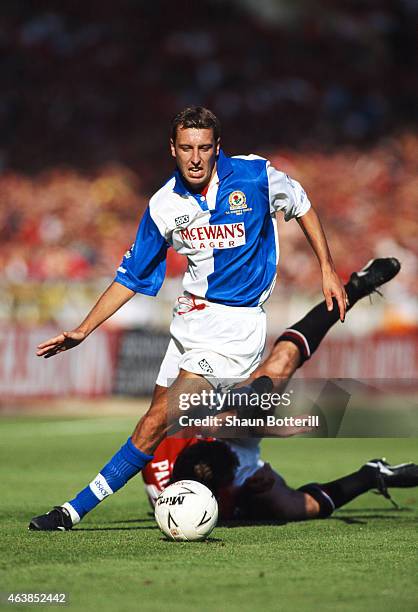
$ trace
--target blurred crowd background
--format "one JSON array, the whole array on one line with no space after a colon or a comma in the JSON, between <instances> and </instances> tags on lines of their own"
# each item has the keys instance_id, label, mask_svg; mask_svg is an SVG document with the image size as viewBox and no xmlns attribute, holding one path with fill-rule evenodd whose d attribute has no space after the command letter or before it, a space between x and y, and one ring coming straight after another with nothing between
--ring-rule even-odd
<instances>
[{"instance_id":1,"label":"blurred crowd background","mask_svg":"<svg viewBox=\"0 0 418 612\"><path fill-rule=\"evenodd\" d=\"M172 163L168 150L169 123L176 112L189 104L204 104L218 113L224 128L223 146L227 154L258 153L301 181L324 222L338 270L345 279L372 257L397 255L403 264L400 276L385 290L386 300L361 315L348 332L411 330L418 325L417 105L418 99L417 4L416 0L203 0L98 2L5 0L0 7L1 92L0 96L0 322L35 326L46 323L69 325L77 323L113 275L125 250L131 245L150 194L172 173ZM297 224L282 224L280 279L271 306L273 327L282 328L320 296L318 267ZM154 325L167 328L169 305L179 293L184 263L174 252L169 253L167 280L160 299L151 306L145 297L123 311L113 323L123 326Z\"/></svg>"}]
</instances>

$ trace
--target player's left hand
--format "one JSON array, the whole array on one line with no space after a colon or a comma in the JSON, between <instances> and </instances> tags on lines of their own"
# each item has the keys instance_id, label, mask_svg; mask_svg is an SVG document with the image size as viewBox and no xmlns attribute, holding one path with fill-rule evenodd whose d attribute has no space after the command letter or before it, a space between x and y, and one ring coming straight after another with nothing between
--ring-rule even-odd
<instances>
[{"instance_id":1,"label":"player's left hand","mask_svg":"<svg viewBox=\"0 0 418 612\"><path fill-rule=\"evenodd\" d=\"M265 463L262 467L257 470L254 474L245 480L242 486L242 490L247 494L261 494L271 490L273 486L275 481L274 477L272 473L272 469L269 463Z\"/></svg>"},{"instance_id":2,"label":"player's left hand","mask_svg":"<svg viewBox=\"0 0 418 612\"><path fill-rule=\"evenodd\" d=\"M330 313L334 307L333 298L335 298L339 309L339 313L341 322L344 322L348 300L344 286L335 269L331 268L322 271L322 277L323 293L325 298L327 309Z\"/></svg>"}]
</instances>

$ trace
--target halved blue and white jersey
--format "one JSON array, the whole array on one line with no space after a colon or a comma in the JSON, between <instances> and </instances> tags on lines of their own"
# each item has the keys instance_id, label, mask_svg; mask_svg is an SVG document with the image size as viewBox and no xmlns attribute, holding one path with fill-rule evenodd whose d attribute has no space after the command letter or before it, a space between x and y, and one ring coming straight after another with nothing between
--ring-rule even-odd
<instances>
[{"instance_id":1,"label":"halved blue and white jersey","mask_svg":"<svg viewBox=\"0 0 418 612\"><path fill-rule=\"evenodd\" d=\"M221 150L217 162L217 172L211 181L205 196L190 192L178 171L152 197L140 224L134 244L125 255L116 275L116 281L136 292L154 296L158 293L165 277L167 248L171 247L188 258L188 268L183 280L184 290L196 296L229 306L252 307L260 305L268 298L274 287L279 250L275 213L282 210L286 221L304 215L310 208L309 199L300 184L272 166L268 160L254 155L227 158Z\"/></svg>"}]
</instances>

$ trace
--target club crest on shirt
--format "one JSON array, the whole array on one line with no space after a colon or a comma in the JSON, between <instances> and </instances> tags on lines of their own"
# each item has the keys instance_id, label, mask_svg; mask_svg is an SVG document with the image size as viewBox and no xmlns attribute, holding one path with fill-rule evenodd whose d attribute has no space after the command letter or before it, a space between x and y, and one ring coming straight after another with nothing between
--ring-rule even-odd
<instances>
[{"instance_id":1,"label":"club crest on shirt","mask_svg":"<svg viewBox=\"0 0 418 612\"><path fill-rule=\"evenodd\" d=\"M233 191L229 196L229 202L230 210L232 211L239 210L247 208L246 200L246 196L244 192L240 191Z\"/></svg>"},{"instance_id":2,"label":"club crest on shirt","mask_svg":"<svg viewBox=\"0 0 418 612\"><path fill-rule=\"evenodd\" d=\"M246 200L246 196L244 192L236 190L232 192L229 196L228 200L229 204L229 210L224 211L228 215L232 214L237 215L241 215L244 213L252 212L252 208L249 207Z\"/></svg>"}]
</instances>

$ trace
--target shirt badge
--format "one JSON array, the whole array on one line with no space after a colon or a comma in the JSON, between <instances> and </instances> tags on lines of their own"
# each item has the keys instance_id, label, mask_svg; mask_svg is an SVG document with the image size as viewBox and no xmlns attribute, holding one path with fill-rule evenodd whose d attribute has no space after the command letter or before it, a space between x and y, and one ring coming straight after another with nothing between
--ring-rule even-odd
<instances>
[{"instance_id":1,"label":"shirt badge","mask_svg":"<svg viewBox=\"0 0 418 612\"><path fill-rule=\"evenodd\" d=\"M229 196L229 202L230 210L233 211L245 209L247 208L246 197L245 193L241 191L233 191Z\"/></svg>"}]
</instances>

